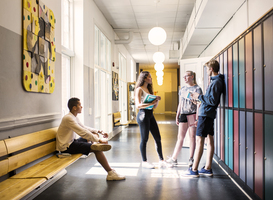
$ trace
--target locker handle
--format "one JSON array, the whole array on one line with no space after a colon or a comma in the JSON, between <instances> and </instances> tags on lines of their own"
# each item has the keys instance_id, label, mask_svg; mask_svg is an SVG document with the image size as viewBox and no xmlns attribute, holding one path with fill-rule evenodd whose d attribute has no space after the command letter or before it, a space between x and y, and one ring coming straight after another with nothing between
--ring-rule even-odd
<instances>
[{"instance_id":1,"label":"locker handle","mask_svg":"<svg viewBox=\"0 0 273 200\"><path fill-rule=\"evenodd\" d=\"M256 154L256 152L253 153Z\"/></svg>"},{"instance_id":2,"label":"locker handle","mask_svg":"<svg viewBox=\"0 0 273 200\"><path fill-rule=\"evenodd\" d=\"M266 67L266 65L262 66L265 67Z\"/></svg>"},{"instance_id":3,"label":"locker handle","mask_svg":"<svg viewBox=\"0 0 273 200\"><path fill-rule=\"evenodd\" d=\"M265 160L268 158L264 157L264 161Z\"/></svg>"},{"instance_id":4,"label":"locker handle","mask_svg":"<svg viewBox=\"0 0 273 200\"><path fill-rule=\"evenodd\" d=\"M241 146L241 143L239 143L239 146Z\"/></svg>"},{"instance_id":5,"label":"locker handle","mask_svg":"<svg viewBox=\"0 0 273 200\"><path fill-rule=\"evenodd\" d=\"M257 68L252 69L255 71L256 69Z\"/></svg>"},{"instance_id":6,"label":"locker handle","mask_svg":"<svg viewBox=\"0 0 273 200\"><path fill-rule=\"evenodd\" d=\"M248 147L245 148L248 149Z\"/></svg>"}]
</instances>

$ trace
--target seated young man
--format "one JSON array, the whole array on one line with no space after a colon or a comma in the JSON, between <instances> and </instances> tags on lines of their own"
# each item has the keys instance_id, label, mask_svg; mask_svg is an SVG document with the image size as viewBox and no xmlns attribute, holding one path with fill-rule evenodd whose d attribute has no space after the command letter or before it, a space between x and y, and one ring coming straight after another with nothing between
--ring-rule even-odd
<instances>
[{"instance_id":1,"label":"seated young man","mask_svg":"<svg viewBox=\"0 0 273 200\"><path fill-rule=\"evenodd\" d=\"M87 155L92 151L95 155L97 160L108 173L106 180L124 180L126 177L117 174L115 170L110 167L108 162L103 152L103 151L107 151L111 149L111 145L108 144L108 134L100 130L94 129L83 125L76 116L82 111L81 101L77 98L71 98L68 102L68 107L70 112L64 116L58 129L56 137L56 147L57 151L64 153L75 154L81 153ZM76 140L76 134L77 134L81 137ZM100 133L103 137L103 139L98 138Z\"/></svg>"}]
</instances>

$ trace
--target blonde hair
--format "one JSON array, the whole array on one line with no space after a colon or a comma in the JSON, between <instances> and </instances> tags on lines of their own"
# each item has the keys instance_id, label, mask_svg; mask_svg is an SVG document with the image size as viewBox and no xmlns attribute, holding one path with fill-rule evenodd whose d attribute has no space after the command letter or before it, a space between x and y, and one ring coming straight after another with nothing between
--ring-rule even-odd
<instances>
[{"instance_id":1,"label":"blonde hair","mask_svg":"<svg viewBox=\"0 0 273 200\"><path fill-rule=\"evenodd\" d=\"M193 83L196 84L197 84L196 81L196 73L192 71L189 70L185 72L191 73L190 74L192 77L193 75Z\"/></svg>"}]
</instances>

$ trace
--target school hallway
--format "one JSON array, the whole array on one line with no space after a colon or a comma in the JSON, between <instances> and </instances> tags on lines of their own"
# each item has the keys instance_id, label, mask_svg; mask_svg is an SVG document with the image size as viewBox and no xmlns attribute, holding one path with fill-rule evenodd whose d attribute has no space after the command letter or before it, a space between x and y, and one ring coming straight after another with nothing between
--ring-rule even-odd
<instances>
[{"instance_id":1,"label":"school hallway","mask_svg":"<svg viewBox=\"0 0 273 200\"><path fill-rule=\"evenodd\" d=\"M133 200L190 200L212 200L216 199L227 200L245 200L249 199L233 182L218 165L214 160L212 166L214 175L211 177L201 176L198 178L181 177L180 175L187 167L189 151L187 137L184 142L184 146L178 158L178 165L173 168L165 169L157 169L158 157L155 148L154 141L151 134L147 145L147 153L148 161L156 165L156 169L145 169L141 167L141 157L139 148L140 140L140 134L138 125L130 125L121 132L112 138L109 142L112 146L111 150L105 153L111 167L115 169L117 172L126 176L126 180L122 181L106 181L106 173L96 160L93 153L86 158L81 158L67 168L67 174L34 199L41 200L83 200L87 199L118 200L124 200L128 199ZM155 115L161 133L164 159L166 159L172 154L176 140L178 127L175 123L175 115ZM206 149L199 166L199 169L205 165Z\"/></svg>"}]
</instances>

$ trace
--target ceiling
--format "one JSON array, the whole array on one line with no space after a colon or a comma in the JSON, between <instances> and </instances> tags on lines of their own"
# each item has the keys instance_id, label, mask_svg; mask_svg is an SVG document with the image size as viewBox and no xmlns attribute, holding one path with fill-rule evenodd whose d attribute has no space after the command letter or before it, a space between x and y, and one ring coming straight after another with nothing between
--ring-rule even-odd
<instances>
[{"instance_id":1,"label":"ceiling","mask_svg":"<svg viewBox=\"0 0 273 200\"><path fill-rule=\"evenodd\" d=\"M154 62L152 57L155 52L160 51L165 54L165 60L163 63L165 67L174 68L178 68L178 60L182 59L199 57L204 50L221 30L242 4L245 0L159 0L94 0L94 1L116 33L120 41L116 41L116 44L123 44L127 49L137 63L148 68L154 67ZM157 46L151 44L148 39L148 33L155 26L161 27L167 32L167 39L164 44Z\"/></svg>"}]
</instances>

